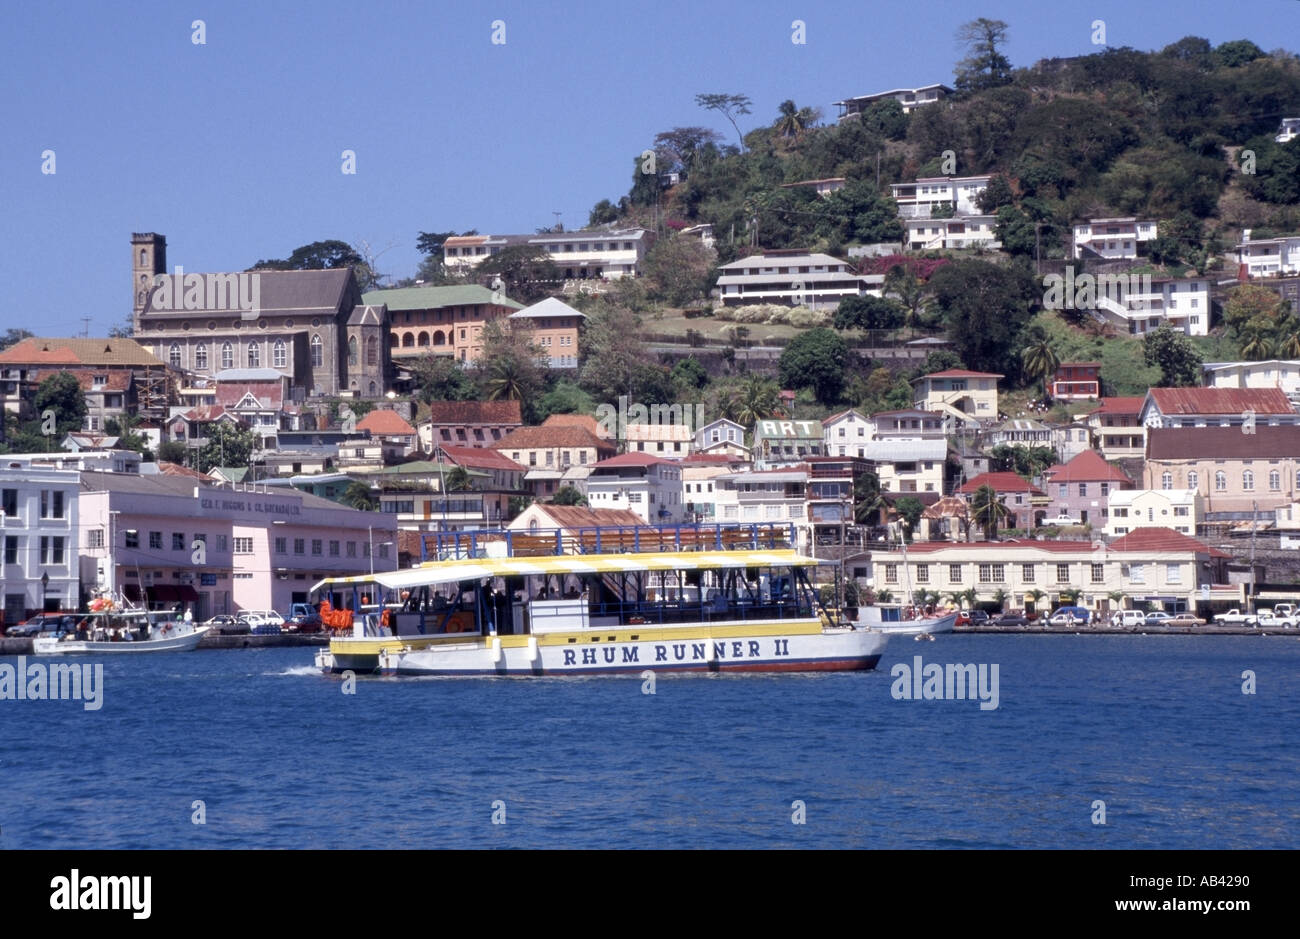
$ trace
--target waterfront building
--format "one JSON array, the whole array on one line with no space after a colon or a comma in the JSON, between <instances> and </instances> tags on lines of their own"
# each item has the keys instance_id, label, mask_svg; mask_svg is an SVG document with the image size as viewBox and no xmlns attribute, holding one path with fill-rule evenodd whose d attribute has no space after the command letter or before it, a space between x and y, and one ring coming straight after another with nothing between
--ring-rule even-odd
<instances>
[{"instance_id":1,"label":"waterfront building","mask_svg":"<svg viewBox=\"0 0 1300 939\"><path fill-rule=\"evenodd\" d=\"M1195 536L1204 515L1204 499L1196 489L1129 489L1113 490L1109 496L1109 512L1104 530L1107 537L1118 537L1142 527L1164 527L1189 536Z\"/></svg>"},{"instance_id":2,"label":"waterfront building","mask_svg":"<svg viewBox=\"0 0 1300 939\"><path fill-rule=\"evenodd\" d=\"M40 611L75 610L79 608L78 530L80 526L78 473L74 471L34 466L20 461L15 465L7 455L0 471L0 543L2 547L4 624L13 625Z\"/></svg>"}]
</instances>

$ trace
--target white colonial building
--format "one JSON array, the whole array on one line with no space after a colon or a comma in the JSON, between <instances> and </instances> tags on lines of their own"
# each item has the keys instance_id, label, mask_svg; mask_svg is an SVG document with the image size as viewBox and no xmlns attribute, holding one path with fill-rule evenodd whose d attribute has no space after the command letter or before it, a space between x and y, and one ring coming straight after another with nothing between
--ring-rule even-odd
<instances>
[{"instance_id":1,"label":"white colonial building","mask_svg":"<svg viewBox=\"0 0 1300 939\"><path fill-rule=\"evenodd\" d=\"M1242 242L1236 246L1239 263L1245 267L1248 278L1273 277L1300 274L1300 234L1273 238L1251 240L1251 229L1243 229Z\"/></svg>"},{"instance_id":2,"label":"white colonial building","mask_svg":"<svg viewBox=\"0 0 1300 939\"><path fill-rule=\"evenodd\" d=\"M918 107L928 104L936 103L952 93L953 89L945 85L937 83L916 88L900 88L872 94L848 98L833 103L840 109L839 120L859 117L861 113L878 101L893 99L899 101L904 114L909 114Z\"/></svg>"},{"instance_id":3,"label":"white colonial building","mask_svg":"<svg viewBox=\"0 0 1300 939\"><path fill-rule=\"evenodd\" d=\"M1135 217L1121 218L1101 218L1075 224L1073 228L1073 258L1080 259L1085 257L1112 259L1132 259L1138 256L1137 243L1153 240L1157 237L1157 222L1152 220L1140 220Z\"/></svg>"},{"instance_id":4,"label":"white colonial building","mask_svg":"<svg viewBox=\"0 0 1300 939\"><path fill-rule=\"evenodd\" d=\"M935 209L946 204L951 205L955 216L975 216L981 213L976 201L989 184L991 175L965 177L940 177L920 178L910 183L891 184L892 195L898 206L900 216L904 218L931 218Z\"/></svg>"},{"instance_id":5,"label":"white colonial building","mask_svg":"<svg viewBox=\"0 0 1300 939\"><path fill-rule=\"evenodd\" d=\"M0 472L0 494L4 495L0 519L0 539L3 545L3 579L4 625L13 625L39 611L76 610L80 607L78 556L79 472L9 464L7 457Z\"/></svg>"},{"instance_id":6,"label":"white colonial building","mask_svg":"<svg viewBox=\"0 0 1300 939\"><path fill-rule=\"evenodd\" d=\"M1002 247L996 236L997 217L990 215L965 215L946 219L926 218L908 218L903 222L906 230L905 243L909 250L952 250L979 247L994 249Z\"/></svg>"},{"instance_id":7,"label":"white colonial building","mask_svg":"<svg viewBox=\"0 0 1300 939\"><path fill-rule=\"evenodd\" d=\"M724 306L764 303L780 304L818 309L835 308L846 296L881 295L884 275L858 275L844 262L825 254L811 254L798 249L772 249L720 266L717 284L718 293Z\"/></svg>"},{"instance_id":8,"label":"white colonial building","mask_svg":"<svg viewBox=\"0 0 1300 939\"><path fill-rule=\"evenodd\" d=\"M649 525L674 525L682 523L684 514L681 465L650 454L633 452L619 455L596 463L581 486L591 509L626 509L634 512Z\"/></svg>"},{"instance_id":9,"label":"white colonial building","mask_svg":"<svg viewBox=\"0 0 1300 939\"><path fill-rule=\"evenodd\" d=\"M472 269L507 247L536 246L544 249L564 279L616 279L640 274L643 260L652 240L651 233L643 228L615 230L595 230L527 235L479 235L450 237L443 243L444 263L449 269Z\"/></svg>"},{"instance_id":10,"label":"white colonial building","mask_svg":"<svg viewBox=\"0 0 1300 939\"><path fill-rule=\"evenodd\" d=\"M1209 280L1204 278L1173 279L1118 275L1108 278L1104 275L1098 279L1095 309L1102 318L1133 335L1141 335L1165 325L1189 335L1199 336L1208 335L1210 316Z\"/></svg>"},{"instance_id":11,"label":"white colonial building","mask_svg":"<svg viewBox=\"0 0 1300 939\"><path fill-rule=\"evenodd\" d=\"M1149 527L1169 528L1184 535L1195 536L1198 524L1203 516L1203 499L1196 489L1113 489L1108 496L1106 524L1104 530L1106 537L1120 537L1138 528Z\"/></svg>"}]
</instances>

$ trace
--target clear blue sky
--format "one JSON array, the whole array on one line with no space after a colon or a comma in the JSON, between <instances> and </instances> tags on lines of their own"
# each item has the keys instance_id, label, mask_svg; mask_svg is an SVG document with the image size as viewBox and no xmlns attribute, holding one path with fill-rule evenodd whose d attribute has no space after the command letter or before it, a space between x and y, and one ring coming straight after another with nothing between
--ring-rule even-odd
<instances>
[{"instance_id":1,"label":"clear blue sky","mask_svg":"<svg viewBox=\"0 0 1300 939\"><path fill-rule=\"evenodd\" d=\"M415 242L419 230L530 231L555 222L581 228L593 203L627 193L632 159L664 128L701 123L734 137L722 117L694 106L696 92L745 93L755 104L742 129L770 123L786 97L835 117L835 99L905 85L952 81L957 25L983 15L1010 24L1009 59L1018 67L1045 57L1090 53L1092 20L1105 20L1108 44L1155 50L1188 34L1218 42L1247 37L1266 50L1300 45L1300 2L1257 0L1242 17L1220 4L1179 0L1092 2L1086 8L1035 2L888 4L802 0L615 2L287 2L174 4L165 0L8 4L0 40L1 90L0 207L8 300L0 328L23 327L42 335L77 335L88 315L93 336L123 322L130 309L129 235L152 230L168 237L168 263L193 271L239 270L321 238L370 242L385 274L408 276L419 263ZM41 175L42 151L55 150L56 175ZM356 175L340 173L344 149L356 151ZM206 23L206 46L191 43L191 21ZM795 19L806 23L806 45L790 42ZM505 21L505 45L492 45L492 23Z\"/></svg>"}]
</instances>

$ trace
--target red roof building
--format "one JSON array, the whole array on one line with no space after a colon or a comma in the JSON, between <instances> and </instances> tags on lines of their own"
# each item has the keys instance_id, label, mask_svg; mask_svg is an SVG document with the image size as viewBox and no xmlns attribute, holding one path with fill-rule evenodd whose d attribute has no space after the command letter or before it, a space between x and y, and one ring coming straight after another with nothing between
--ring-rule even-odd
<instances>
[{"instance_id":1,"label":"red roof building","mask_svg":"<svg viewBox=\"0 0 1300 939\"><path fill-rule=\"evenodd\" d=\"M1146 427L1215 426L1233 426L1248 423L1274 425L1300 423L1300 417L1281 388L1153 388L1149 390L1139 413L1139 421Z\"/></svg>"},{"instance_id":2,"label":"red roof building","mask_svg":"<svg viewBox=\"0 0 1300 939\"><path fill-rule=\"evenodd\" d=\"M1011 513L1011 517L1003 527L1011 527L1029 531L1035 524L1035 500L1041 503L1045 495L1042 491L1013 472L986 472L974 477L960 487L956 494L970 503L975 492L984 486L992 487L1001 501ZM1043 514L1043 509L1039 508L1037 513L1040 518Z\"/></svg>"},{"instance_id":3,"label":"red roof building","mask_svg":"<svg viewBox=\"0 0 1300 939\"><path fill-rule=\"evenodd\" d=\"M1076 363L1061 363L1057 369L1051 385L1051 395L1052 399L1068 401L1100 398L1100 374L1101 362L1078 362Z\"/></svg>"}]
</instances>

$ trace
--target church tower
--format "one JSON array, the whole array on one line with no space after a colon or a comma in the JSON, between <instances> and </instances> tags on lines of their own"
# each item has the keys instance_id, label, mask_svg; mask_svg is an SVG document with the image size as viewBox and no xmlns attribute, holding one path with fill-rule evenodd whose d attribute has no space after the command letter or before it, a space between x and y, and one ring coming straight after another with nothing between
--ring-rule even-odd
<instances>
[{"instance_id":1,"label":"church tower","mask_svg":"<svg viewBox=\"0 0 1300 939\"><path fill-rule=\"evenodd\" d=\"M133 312L136 331L140 329L139 316L143 310L155 275L166 273L166 240L164 236L153 233L134 233L131 238L132 248Z\"/></svg>"}]
</instances>

